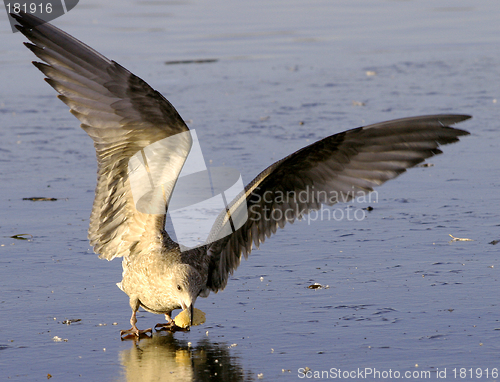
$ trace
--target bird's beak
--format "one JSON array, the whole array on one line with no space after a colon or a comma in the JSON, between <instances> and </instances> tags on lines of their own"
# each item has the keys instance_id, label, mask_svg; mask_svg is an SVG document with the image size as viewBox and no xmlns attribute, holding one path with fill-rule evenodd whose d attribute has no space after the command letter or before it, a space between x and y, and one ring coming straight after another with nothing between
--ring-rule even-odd
<instances>
[{"instance_id":1,"label":"bird's beak","mask_svg":"<svg viewBox=\"0 0 500 382\"><path fill-rule=\"evenodd\" d=\"M188 314L190 325L191 326L193 325L194 311L194 307L192 303L188 308Z\"/></svg>"},{"instance_id":2,"label":"bird's beak","mask_svg":"<svg viewBox=\"0 0 500 382\"><path fill-rule=\"evenodd\" d=\"M181 306L183 310L187 311L190 326L194 325L193 324L194 312L194 305L193 303L188 306L187 306L183 303L182 302Z\"/></svg>"}]
</instances>

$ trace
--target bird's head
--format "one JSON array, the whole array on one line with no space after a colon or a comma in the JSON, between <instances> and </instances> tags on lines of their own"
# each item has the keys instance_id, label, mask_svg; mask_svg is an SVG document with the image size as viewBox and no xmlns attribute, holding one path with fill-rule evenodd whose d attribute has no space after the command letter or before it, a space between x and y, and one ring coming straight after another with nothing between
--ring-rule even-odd
<instances>
[{"instance_id":1,"label":"bird's head","mask_svg":"<svg viewBox=\"0 0 500 382\"><path fill-rule=\"evenodd\" d=\"M202 288L202 279L198 271L192 266L185 264L180 264L175 267L176 268L174 272L172 272L173 276L171 285L173 297L183 310L186 310L189 318L190 326L193 322L193 316L194 304Z\"/></svg>"}]
</instances>

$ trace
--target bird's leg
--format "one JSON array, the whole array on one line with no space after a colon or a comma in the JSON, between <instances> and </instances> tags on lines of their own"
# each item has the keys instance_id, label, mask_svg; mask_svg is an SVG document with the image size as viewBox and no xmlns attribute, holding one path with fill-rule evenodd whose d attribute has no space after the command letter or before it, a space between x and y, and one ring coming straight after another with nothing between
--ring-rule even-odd
<instances>
[{"instance_id":1,"label":"bird's leg","mask_svg":"<svg viewBox=\"0 0 500 382\"><path fill-rule=\"evenodd\" d=\"M155 325L155 330L169 330L176 325L175 324L174 320L171 318L170 314L165 313L165 319L168 321L165 323L159 323Z\"/></svg>"},{"instance_id":2,"label":"bird's leg","mask_svg":"<svg viewBox=\"0 0 500 382\"><path fill-rule=\"evenodd\" d=\"M130 302L130 304L132 308L132 314L130 320L131 325L131 329L126 330L122 330L119 332L123 340L131 335L134 335L135 337L139 337L143 334L152 333L152 329L151 328L144 330L139 330L136 325L137 321L136 314L139 308L140 303L138 299L134 299L134 301L131 297ZM122 337L124 335L126 337Z\"/></svg>"}]
</instances>

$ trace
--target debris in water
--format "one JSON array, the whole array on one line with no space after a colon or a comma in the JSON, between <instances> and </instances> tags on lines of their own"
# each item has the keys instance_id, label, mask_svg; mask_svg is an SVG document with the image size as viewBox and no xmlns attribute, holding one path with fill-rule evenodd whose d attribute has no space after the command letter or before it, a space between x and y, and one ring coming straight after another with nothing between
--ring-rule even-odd
<instances>
[{"instance_id":1,"label":"debris in water","mask_svg":"<svg viewBox=\"0 0 500 382\"><path fill-rule=\"evenodd\" d=\"M449 242L458 241L474 241L474 240L466 238L459 238L452 236L454 235L449 234L450 237L452 237L452 240Z\"/></svg>"},{"instance_id":2,"label":"debris in water","mask_svg":"<svg viewBox=\"0 0 500 382\"><path fill-rule=\"evenodd\" d=\"M15 239L20 240L29 240L33 238L33 235L29 234L17 234L9 237Z\"/></svg>"},{"instance_id":3,"label":"debris in water","mask_svg":"<svg viewBox=\"0 0 500 382\"><path fill-rule=\"evenodd\" d=\"M209 63L213 63L218 61L218 59L194 59L192 60L178 60L166 61L165 63L166 65L183 64L196 64Z\"/></svg>"},{"instance_id":4,"label":"debris in water","mask_svg":"<svg viewBox=\"0 0 500 382\"><path fill-rule=\"evenodd\" d=\"M55 336L51 339L55 342L68 342L68 339L63 339L57 336Z\"/></svg>"},{"instance_id":5,"label":"debris in water","mask_svg":"<svg viewBox=\"0 0 500 382\"><path fill-rule=\"evenodd\" d=\"M39 201L55 201L59 200L57 198L39 197L26 197L28 198L23 198L22 200Z\"/></svg>"},{"instance_id":6,"label":"debris in water","mask_svg":"<svg viewBox=\"0 0 500 382\"><path fill-rule=\"evenodd\" d=\"M500 243L500 240L494 240L490 242L487 244L495 245L499 243Z\"/></svg>"},{"instance_id":7,"label":"debris in water","mask_svg":"<svg viewBox=\"0 0 500 382\"><path fill-rule=\"evenodd\" d=\"M64 324L69 325L73 323L79 322L82 320L80 319L67 319L63 321L62 320L62 324Z\"/></svg>"},{"instance_id":8,"label":"debris in water","mask_svg":"<svg viewBox=\"0 0 500 382\"><path fill-rule=\"evenodd\" d=\"M318 283L314 283L314 284L308 286L309 289L328 289L329 287L329 285L322 285Z\"/></svg>"}]
</instances>

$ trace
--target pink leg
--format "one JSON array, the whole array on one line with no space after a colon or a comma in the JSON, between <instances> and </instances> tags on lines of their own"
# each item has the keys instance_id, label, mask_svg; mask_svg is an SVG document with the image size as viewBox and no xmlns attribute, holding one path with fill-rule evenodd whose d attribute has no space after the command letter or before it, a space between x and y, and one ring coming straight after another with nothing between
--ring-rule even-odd
<instances>
[{"instance_id":1,"label":"pink leg","mask_svg":"<svg viewBox=\"0 0 500 382\"><path fill-rule=\"evenodd\" d=\"M121 330L120 333L121 336L125 335L126 336L122 338L126 338L130 336L128 335L134 335L139 338L142 334L152 333L152 329L151 328L144 330L139 330L136 325L137 321L136 314L138 310L139 306L139 304L138 300L134 300L134 302L131 298L130 304L132 308L132 315L130 321L132 327L130 329L126 330Z\"/></svg>"}]
</instances>

